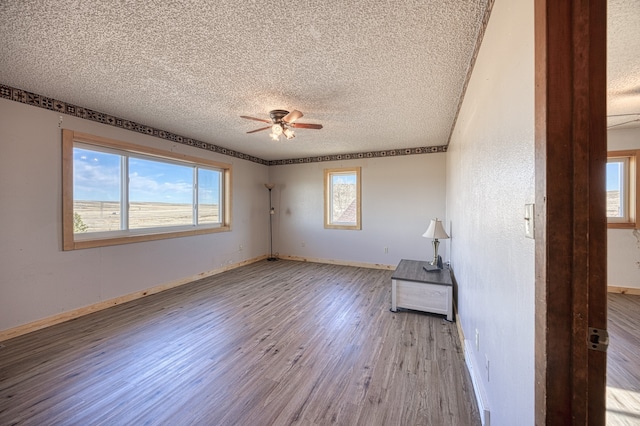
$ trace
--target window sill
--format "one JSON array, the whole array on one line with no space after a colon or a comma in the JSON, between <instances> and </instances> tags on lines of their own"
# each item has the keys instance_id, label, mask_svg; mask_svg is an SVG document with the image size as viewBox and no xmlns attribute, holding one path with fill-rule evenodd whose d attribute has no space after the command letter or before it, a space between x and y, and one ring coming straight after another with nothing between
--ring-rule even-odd
<instances>
[{"instance_id":1,"label":"window sill","mask_svg":"<svg viewBox=\"0 0 640 426\"><path fill-rule=\"evenodd\" d=\"M173 232L157 232L153 233L122 236L91 239L63 241L63 247L64 251L120 245L124 244L175 238L208 234L220 232L226 232L231 230L231 226L220 226L222 227L195 229Z\"/></svg>"},{"instance_id":2,"label":"window sill","mask_svg":"<svg viewBox=\"0 0 640 426\"><path fill-rule=\"evenodd\" d=\"M627 222L608 222L607 227L609 229L636 229L636 224L635 222L631 223Z\"/></svg>"}]
</instances>

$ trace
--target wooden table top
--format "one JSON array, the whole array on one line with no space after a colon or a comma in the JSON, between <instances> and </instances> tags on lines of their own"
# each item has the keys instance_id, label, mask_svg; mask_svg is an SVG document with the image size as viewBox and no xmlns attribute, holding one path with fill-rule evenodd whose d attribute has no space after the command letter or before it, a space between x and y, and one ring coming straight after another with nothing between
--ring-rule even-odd
<instances>
[{"instance_id":1,"label":"wooden table top","mask_svg":"<svg viewBox=\"0 0 640 426\"><path fill-rule=\"evenodd\" d=\"M442 285L448 286L452 286L450 270L446 268L441 270L427 271L422 267L429 264L427 261L421 261L402 259L396 269L392 276L393 279L418 282Z\"/></svg>"}]
</instances>

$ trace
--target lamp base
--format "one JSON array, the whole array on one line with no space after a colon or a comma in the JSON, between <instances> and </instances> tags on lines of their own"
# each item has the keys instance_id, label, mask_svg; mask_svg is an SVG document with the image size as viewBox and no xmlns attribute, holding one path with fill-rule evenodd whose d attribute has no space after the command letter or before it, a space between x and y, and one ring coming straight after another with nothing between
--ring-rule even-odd
<instances>
[{"instance_id":1,"label":"lamp base","mask_svg":"<svg viewBox=\"0 0 640 426\"><path fill-rule=\"evenodd\" d=\"M277 261L280 260L276 257L269 257L268 256L267 261Z\"/></svg>"},{"instance_id":2,"label":"lamp base","mask_svg":"<svg viewBox=\"0 0 640 426\"><path fill-rule=\"evenodd\" d=\"M441 256L438 256L437 259L435 259L426 263L429 265L429 270L438 269L443 269L444 267L444 265Z\"/></svg>"},{"instance_id":3,"label":"lamp base","mask_svg":"<svg viewBox=\"0 0 640 426\"><path fill-rule=\"evenodd\" d=\"M428 263L433 266L438 266L442 264L441 260L439 261L440 256L439 258L438 252L439 242L437 238L434 238L433 243L432 241L433 246L434 256L433 260Z\"/></svg>"},{"instance_id":4,"label":"lamp base","mask_svg":"<svg viewBox=\"0 0 640 426\"><path fill-rule=\"evenodd\" d=\"M427 262L427 264L423 266L423 269L428 272L440 272L441 270L442 269L437 267L439 266L434 266L429 262Z\"/></svg>"}]
</instances>

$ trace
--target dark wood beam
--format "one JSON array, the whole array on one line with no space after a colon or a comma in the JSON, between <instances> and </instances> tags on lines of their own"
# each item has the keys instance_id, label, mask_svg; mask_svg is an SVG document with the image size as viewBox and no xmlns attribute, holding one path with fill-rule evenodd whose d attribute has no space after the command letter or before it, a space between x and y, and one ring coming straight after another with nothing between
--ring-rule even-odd
<instances>
[{"instance_id":1,"label":"dark wood beam","mask_svg":"<svg viewBox=\"0 0 640 426\"><path fill-rule=\"evenodd\" d=\"M606 353L590 349L588 342L589 326L606 330L606 231L605 198L606 132L606 0L578 1L535 0L536 84L536 273L536 424L604 424Z\"/></svg>"}]
</instances>

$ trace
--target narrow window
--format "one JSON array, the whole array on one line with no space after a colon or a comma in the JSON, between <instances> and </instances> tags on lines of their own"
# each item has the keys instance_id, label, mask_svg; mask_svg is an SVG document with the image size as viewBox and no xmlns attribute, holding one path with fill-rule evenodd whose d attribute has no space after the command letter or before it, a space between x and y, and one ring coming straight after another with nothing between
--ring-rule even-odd
<instances>
[{"instance_id":1,"label":"narrow window","mask_svg":"<svg viewBox=\"0 0 640 426\"><path fill-rule=\"evenodd\" d=\"M606 170L607 218L609 228L635 228L636 224L636 216L639 208L637 190L638 186L636 165L637 151L616 151L614 152L609 152Z\"/></svg>"},{"instance_id":2,"label":"narrow window","mask_svg":"<svg viewBox=\"0 0 640 426\"><path fill-rule=\"evenodd\" d=\"M325 228L359 230L361 229L361 190L360 167L355 168L333 169L325 169L324 173L325 199Z\"/></svg>"},{"instance_id":3,"label":"narrow window","mask_svg":"<svg viewBox=\"0 0 640 426\"><path fill-rule=\"evenodd\" d=\"M222 200L220 196L222 189L222 173L214 170L200 168L198 171L198 200L197 207L199 224L221 224L221 217L220 213L223 209Z\"/></svg>"},{"instance_id":4,"label":"narrow window","mask_svg":"<svg viewBox=\"0 0 640 426\"><path fill-rule=\"evenodd\" d=\"M80 234L123 230L122 217L122 170L123 156L113 153L105 152L96 148L91 148L81 145L73 149L73 204L74 232Z\"/></svg>"}]
</instances>

